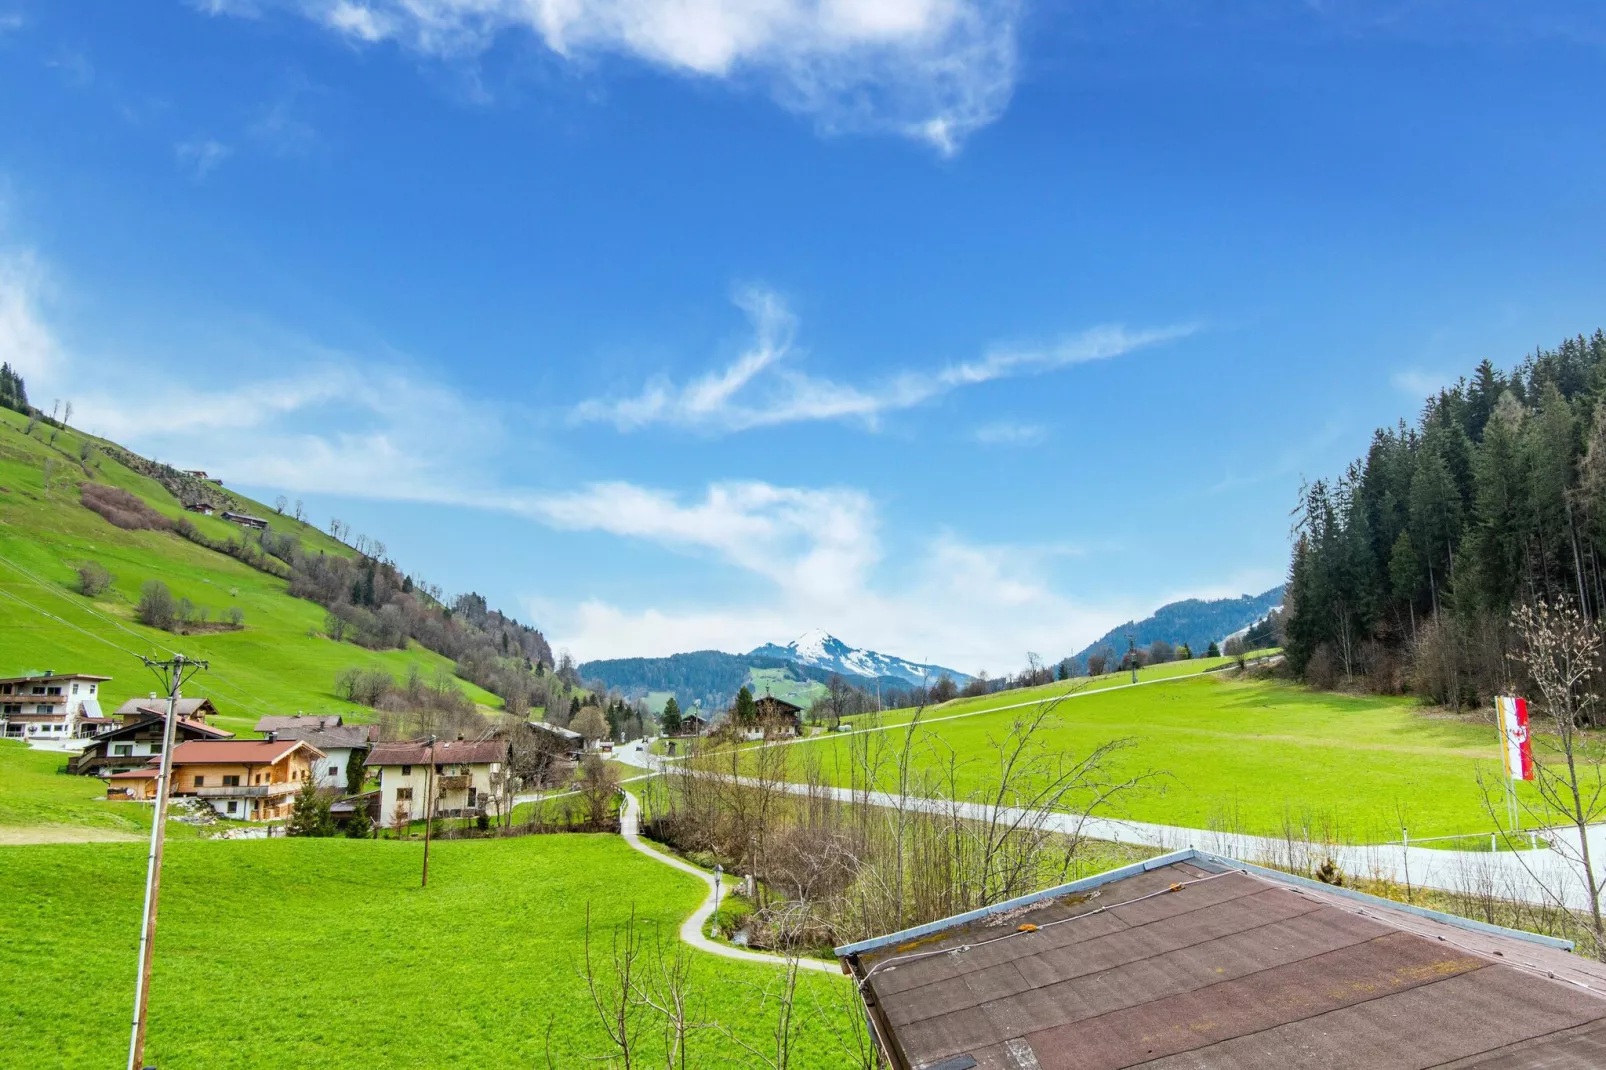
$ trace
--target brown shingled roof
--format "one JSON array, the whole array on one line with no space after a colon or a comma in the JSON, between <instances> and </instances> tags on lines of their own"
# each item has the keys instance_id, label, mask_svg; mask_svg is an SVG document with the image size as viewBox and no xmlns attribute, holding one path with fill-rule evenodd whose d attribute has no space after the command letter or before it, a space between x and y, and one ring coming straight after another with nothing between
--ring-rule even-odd
<instances>
[{"instance_id":1,"label":"brown shingled roof","mask_svg":"<svg viewBox=\"0 0 1606 1070\"><path fill-rule=\"evenodd\" d=\"M506 762L508 753L508 743L504 738L474 741L440 741L432 746L427 740L376 744L365 762L365 766L385 766L423 764L477 764Z\"/></svg>"},{"instance_id":2,"label":"brown shingled roof","mask_svg":"<svg viewBox=\"0 0 1606 1070\"><path fill-rule=\"evenodd\" d=\"M1421 1068L1439 1066L1582 1068L1606 1066L1606 966L1561 951L1557 942L1342 891L1190 850L1064 887L1040 897L838 949L855 973L878 1034L898 1070L1114 1070L1128 1067L1275 1070L1298 1067Z\"/></svg>"}]
</instances>

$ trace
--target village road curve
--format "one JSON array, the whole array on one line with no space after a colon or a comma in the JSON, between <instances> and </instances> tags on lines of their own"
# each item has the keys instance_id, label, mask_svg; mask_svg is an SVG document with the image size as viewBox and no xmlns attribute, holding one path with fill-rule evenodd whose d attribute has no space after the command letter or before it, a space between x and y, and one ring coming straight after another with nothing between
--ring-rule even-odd
<instances>
[{"instance_id":1,"label":"village road curve","mask_svg":"<svg viewBox=\"0 0 1606 1070\"><path fill-rule=\"evenodd\" d=\"M787 959L782 956L749 951L713 941L703 935L703 926L715 909L717 887L714 876L698 867L648 846L639 835L640 805L634 794L624 791L624 804L620 813L620 831L626 842L636 850L659 862L697 877L709 887L709 894L703 903L680 928L680 937L688 945L723 958L760 963L773 966L787 964ZM800 968L835 973L840 971L835 963L801 957L797 961Z\"/></svg>"}]
</instances>

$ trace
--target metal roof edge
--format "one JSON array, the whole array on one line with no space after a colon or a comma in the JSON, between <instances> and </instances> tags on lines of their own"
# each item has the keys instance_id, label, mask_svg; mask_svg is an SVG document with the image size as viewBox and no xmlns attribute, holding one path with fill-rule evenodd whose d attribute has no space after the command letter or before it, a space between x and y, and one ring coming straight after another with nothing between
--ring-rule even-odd
<instances>
[{"instance_id":1,"label":"metal roof edge","mask_svg":"<svg viewBox=\"0 0 1606 1070\"><path fill-rule=\"evenodd\" d=\"M944 929L1046 900L1095 888L1105 884L1139 875L1150 870L1199 857L1202 853L1191 847L1123 866L1058 886L879 937L870 938L836 948L833 953L839 958L922 937Z\"/></svg>"},{"instance_id":2,"label":"metal roof edge","mask_svg":"<svg viewBox=\"0 0 1606 1070\"><path fill-rule=\"evenodd\" d=\"M1257 875L1273 880L1374 905L1384 909L1399 911L1467 930L1519 940L1569 952L1575 949L1574 941L1491 924L1449 913L1392 900L1336 885L1330 885L1319 881L1196 849L1192 856L1203 861Z\"/></svg>"}]
</instances>

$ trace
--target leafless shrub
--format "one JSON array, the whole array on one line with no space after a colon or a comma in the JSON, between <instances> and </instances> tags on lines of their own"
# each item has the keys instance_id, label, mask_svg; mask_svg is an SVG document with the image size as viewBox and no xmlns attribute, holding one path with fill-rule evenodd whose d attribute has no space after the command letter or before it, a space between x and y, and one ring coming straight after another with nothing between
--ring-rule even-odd
<instances>
[{"instance_id":1,"label":"leafless shrub","mask_svg":"<svg viewBox=\"0 0 1606 1070\"><path fill-rule=\"evenodd\" d=\"M89 482L80 485L80 499L83 505L101 516L114 526L127 530L172 530L172 521L151 507L142 499L123 489Z\"/></svg>"}]
</instances>

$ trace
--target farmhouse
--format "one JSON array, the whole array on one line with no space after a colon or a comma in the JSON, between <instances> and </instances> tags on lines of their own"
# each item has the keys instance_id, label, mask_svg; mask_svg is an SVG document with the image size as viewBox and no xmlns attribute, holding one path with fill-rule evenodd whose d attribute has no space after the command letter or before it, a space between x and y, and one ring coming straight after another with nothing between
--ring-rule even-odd
<instances>
[{"instance_id":1,"label":"farmhouse","mask_svg":"<svg viewBox=\"0 0 1606 1070\"><path fill-rule=\"evenodd\" d=\"M339 725L323 728L294 727L278 729L269 733L269 738L275 740L303 740L324 754L325 758L315 765L315 778L318 786L346 791L350 767L354 762L360 770L371 747L379 739L379 725Z\"/></svg>"},{"instance_id":2,"label":"farmhouse","mask_svg":"<svg viewBox=\"0 0 1606 1070\"><path fill-rule=\"evenodd\" d=\"M375 744L366 761L367 768L379 770L381 796L381 813L385 823L392 824L424 819L426 815L450 817L500 813L500 797L509 751L507 739L491 739L475 741L417 741Z\"/></svg>"},{"instance_id":3,"label":"farmhouse","mask_svg":"<svg viewBox=\"0 0 1606 1070\"><path fill-rule=\"evenodd\" d=\"M165 717L168 706L168 698L152 693L147 697L130 699L119 706L114 715L117 720L125 724L151 717ZM205 723L219 712L208 698L179 698L174 710L181 719Z\"/></svg>"},{"instance_id":4,"label":"farmhouse","mask_svg":"<svg viewBox=\"0 0 1606 1070\"><path fill-rule=\"evenodd\" d=\"M98 732L113 726L115 722L103 715L98 699L98 687L112 678L102 676L79 674L58 675L47 669L41 673L0 679L0 734L6 738L21 739L37 746L75 749Z\"/></svg>"},{"instance_id":5,"label":"farmhouse","mask_svg":"<svg viewBox=\"0 0 1606 1070\"><path fill-rule=\"evenodd\" d=\"M221 512L221 518L247 528L262 530L267 529L269 525L267 520L249 515L226 511Z\"/></svg>"},{"instance_id":6,"label":"farmhouse","mask_svg":"<svg viewBox=\"0 0 1606 1070\"><path fill-rule=\"evenodd\" d=\"M571 761L579 762L585 747L585 739L581 734L570 729L550 724L544 721L528 721L528 726L535 731L551 751L562 756Z\"/></svg>"},{"instance_id":7,"label":"farmhouse","mask_svg":"<svg viewBox=\"0 0 1606 1070\"><path fill-rule=\"evenodd\" d=\"M340 715L330 714L287 716L273 715L261 717L254 728L257 732L270 736L287 729L298 730L319 730L343 726L343 720Z\"/></svg>"},{"instance_id":8,"label":"farmhouse","mask_svg":"<svg viewBox=\"0 0 1606 1070\"><path fill-rule=\"evenodd\" d=\"M754 708L760 724L764 726L766 735L797 735L801 727L802 707L767 694L754 701Z\"/></svg>"},{"instance_id":9,"label":"farmhouse","mask_svg":"<svg viewBox=\"0 0 1606 1070\"><path fill-rule=\"evenodd\" d=\"M1579 1068L1606 1065L1606 965L1567 953L1571 943L1407 906L1189 849L910 930L836 949L861 993L878 1044L894 1070L989 1068L1112 1070L1118 1067L1231 1067L1254 1070L1294 1067L1420 1067Z\"/></svg>"},{"instance_id":10,"label":"farmhouse","mask_svg":"<svg viewBox=\"0 0 1606 1070\"><path fill-rule=\"evenodd\" d=\"M172 756L172 782L169 790L176 796L195 796L209 803L222 817L259 821L288 817L293 803L293 796L313 774L313 765L325 759L325 754L303 741L235 741L195 740L175 747ZM153 766L160 763L160 757L149 760Z\"/></svg>"},{"instance_id":11,"label":"farmhouse","mask_svg":"<svg viewBox=\"0 0 1606 1070\"><path fill-rule=\"evenodd\" d=\"M699 736L706 732L708 725L708 720L697 713L683 715L681 722L681 728L679 734L683 736Z\"/></svg>"},{"instance_id":12,"label":"farmhouse","mask_svg":"<svg viewBox=\"0 0 1606 1070\"><path fill-rule=\"evenodd\" d=\"M70 771L79 775L106 777L116 774L139 770L146 766L150 758L160 754L163 743L165 717L160 714L148 714L141 717L128 719L122 724L98 735L69 764ZM174 724L174 744L197 740L233 739L233 733L212 727L199 720L191 720L180 717Z\"/></svg>"}]
</instances>

